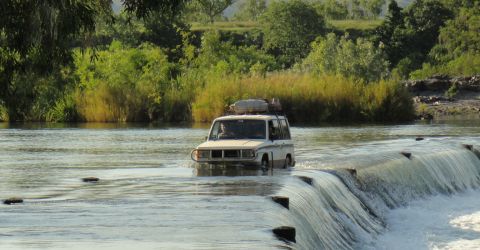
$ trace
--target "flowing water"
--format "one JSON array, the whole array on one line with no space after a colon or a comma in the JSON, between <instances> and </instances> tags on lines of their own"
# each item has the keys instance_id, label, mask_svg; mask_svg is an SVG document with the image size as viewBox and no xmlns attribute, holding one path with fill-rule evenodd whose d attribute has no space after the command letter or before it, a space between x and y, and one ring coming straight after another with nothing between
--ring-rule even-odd
<instances>
[{"instance_id":1,"label":"flowing water","mask_svg":"<svg viewBox=\"0 0 480 250\"><path fill-rule=\"evenodd\" d=\"M0 199L21 198L23 203L10 205L0 204L0 249L286 249L480 249L480 148L480 117L458 117L410 124L387 124L329 125L295 124L291 130L296 149L296 167L291 169L257 170L229 167L197 166L190 158L190 151L202 142L208 131L208 124L0 124ZM294 227L296 232L295 242L277 237L272 230L283 226ZM271 200L276 196L289 198L289 210ZM83 182L83 177L98 177L98 182Z\"/></svg>"}]
</instances>

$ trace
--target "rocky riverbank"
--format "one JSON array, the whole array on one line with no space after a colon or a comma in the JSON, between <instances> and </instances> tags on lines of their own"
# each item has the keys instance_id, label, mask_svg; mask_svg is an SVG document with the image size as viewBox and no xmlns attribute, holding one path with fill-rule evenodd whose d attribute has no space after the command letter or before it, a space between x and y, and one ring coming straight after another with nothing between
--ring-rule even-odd
<instances>
[{"instance_id":1,"label":"rocky riverbank","mask_svg":"<svg viewBox=\"0 0 480 250\"><path fill-rule=\"evenodd\" d=\"M416 109L417 119L431 119L436 116L467 114L480 114L480 75L464 77L451 78L445 75L437 75L423 80L407 81L403 83L404 85L412 94Z\"/></svg>"}]
</instances>

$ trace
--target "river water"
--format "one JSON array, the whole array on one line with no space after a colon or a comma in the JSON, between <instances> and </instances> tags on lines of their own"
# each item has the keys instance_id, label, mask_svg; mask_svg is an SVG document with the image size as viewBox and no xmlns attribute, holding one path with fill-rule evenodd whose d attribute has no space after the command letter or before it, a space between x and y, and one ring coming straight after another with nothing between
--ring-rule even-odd
<instances>
[{"instance_id":1,"label":"river water","mask_svg":"<svg viewBox=\"0 0 480 250\"><path fill-rule=\"evenodd\" d=\"M294 169L250 170L239 168L215 168L193 164L189 152L203 141L208 132L208 124L16 124L0 123L0 199L22 198L24 203L11 205L0 204L0 249L11 249L266 249L480 249L480 161L475 154L480 148L480 117L450 117L431 121L420 121L409 124L293 124L291 131L294 140L297 165ZM287 226L296 228L296 243L276 238L271 229ZM290 197L290 211L273 202L271 196ZM82 182L83 177L99 177L99 182ZM473 145L472 152L461 144ZM411 154L409 159L402 152Z\"/></svg>"}]
</instances>

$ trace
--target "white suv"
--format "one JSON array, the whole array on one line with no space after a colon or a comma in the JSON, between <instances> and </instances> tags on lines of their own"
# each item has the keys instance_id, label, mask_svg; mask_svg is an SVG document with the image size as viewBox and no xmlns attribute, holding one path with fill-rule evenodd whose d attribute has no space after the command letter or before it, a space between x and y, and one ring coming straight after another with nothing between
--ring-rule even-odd
<instances>
[{"instance_id":1,"label":"white suv","mask_svg":"<svg viewBox=\"0 0 480 250\"><path fill-rule=\"evenodd\" d=\"M256 107L248 109L244 114L238 114L239 106L239 101L230 107L234 110L237 110L237 114L220 117L215 119L212 124L207 141L199 145L191 154L193 160L200 163L217 164L239 164L247 166L251 165L260 166L266 168L283 168L295 166L294 146L292 141L288 122L286 116L277 114L280 112L271 112L271 105L258 108L258 102L267 102L263 100L258 100L250 99L242 102L256 102Z\"/></svg>"}]
</instances>

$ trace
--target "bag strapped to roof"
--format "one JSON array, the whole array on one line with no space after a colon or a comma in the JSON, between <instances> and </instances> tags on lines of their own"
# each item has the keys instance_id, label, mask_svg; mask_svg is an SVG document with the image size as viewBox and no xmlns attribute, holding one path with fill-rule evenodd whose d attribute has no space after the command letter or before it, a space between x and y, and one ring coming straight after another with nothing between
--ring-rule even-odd
<instances>
[{"instance_id":1,"label":"bag strapped to roof","mask_svg":"<svg viewBox=\"0 0 480 250\"><path fill-rule=\"evenodd\" d=\"M230 106L230 113L239 114L254 114L277 113L283 113L281 105L278 99L274 98L271 103L264 99L253 99L241 100L236 102Z\"/></svg>"}]
</instances>

